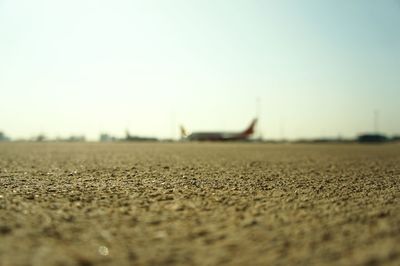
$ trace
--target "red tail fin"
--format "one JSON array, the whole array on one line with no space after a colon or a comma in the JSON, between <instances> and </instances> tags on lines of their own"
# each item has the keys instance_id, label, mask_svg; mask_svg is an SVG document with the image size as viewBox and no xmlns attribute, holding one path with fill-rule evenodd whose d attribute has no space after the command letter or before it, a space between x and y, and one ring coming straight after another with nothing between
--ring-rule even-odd
<instances>
[{"instance_id":1,"label":"red tail fin","mask_svg":"<svg viewBox=\"0 0 400 266\"><path fill-rule=\"evenodd\" d=\"M246 130L242 132L242 134L248 136L246 135L250 135L254 133L255 131L254 129L257 122L257 119L253 119L253 120L250 125Z\"/></svg>"}]
</instances>

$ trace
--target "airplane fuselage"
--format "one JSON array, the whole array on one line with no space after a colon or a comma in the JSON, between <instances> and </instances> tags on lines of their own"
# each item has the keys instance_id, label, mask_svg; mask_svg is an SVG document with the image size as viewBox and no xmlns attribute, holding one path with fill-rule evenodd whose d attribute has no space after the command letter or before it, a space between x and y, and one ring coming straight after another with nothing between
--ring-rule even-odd
<instances>
[{"instance_id":1,"label":"airplane fuselage","mask_svg":"<svg viewBox=\"0 0 400 266\"><path fill-rule=\"evenodd\" d=\"M244 135L240 133L222 132L194 132L187 137L188 140L197 141L228 141L241 140L245 140L249 138L249 136L248 135Z\"/></svg>"},{"instance_id":2,"label":"airplane fuselage","mask_svg":"<svg viewBox=\"0 0 400 266\"><path fill-rule=\"evenodd\" d=\"M251 122L250 126L243 131L239 132L195 132L191 134L187 135L185 130L182 126L181 129L182 139L192 141L236 141L245 140L249 139L254 132L254 129L257 119L255 119Z\"/></svg>"}]
</instances>

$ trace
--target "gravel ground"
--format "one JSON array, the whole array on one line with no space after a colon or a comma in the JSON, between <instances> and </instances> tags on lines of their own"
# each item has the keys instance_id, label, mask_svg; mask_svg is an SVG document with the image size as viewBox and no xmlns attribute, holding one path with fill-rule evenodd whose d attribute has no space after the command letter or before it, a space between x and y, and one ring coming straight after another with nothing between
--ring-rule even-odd
<instances>
[{"instance_id":1,"label":"gravel ground","mask_svg":"<svg viewBox=\"0 0 400 266\"><path fill-rule=\"evenodd\" d=\"M167 143L91 143L83 144L31 143L2 143L0 147L0 265L149 265L400 265L400 144L382 145L296 145Z\"/></svg>"}]
</instances>

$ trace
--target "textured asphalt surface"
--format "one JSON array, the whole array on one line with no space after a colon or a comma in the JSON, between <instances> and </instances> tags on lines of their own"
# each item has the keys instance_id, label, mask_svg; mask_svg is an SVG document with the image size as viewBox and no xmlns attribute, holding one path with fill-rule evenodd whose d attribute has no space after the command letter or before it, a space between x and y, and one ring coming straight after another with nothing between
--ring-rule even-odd
<instances>
[{"instance_id":1,"label":"textured asphalt surface","mask_svg":"<svg viewBox=\"0 0 400 266\"><path fill-rule=\"evenodd\" d=\"M97 265L400 265L400 144L381 145L335 144L328 145L218 144L180 143L144 143L140 144L114 143L61 144L53 143L1 143L0 148L0 265L78 265L82 266Z\"/></svg>"}]
</instances>

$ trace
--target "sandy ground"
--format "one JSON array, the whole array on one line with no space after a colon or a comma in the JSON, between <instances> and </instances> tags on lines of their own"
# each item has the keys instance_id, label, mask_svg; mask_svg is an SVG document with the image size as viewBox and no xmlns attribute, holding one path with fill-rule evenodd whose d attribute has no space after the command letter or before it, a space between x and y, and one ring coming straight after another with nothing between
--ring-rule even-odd
<instances>
[{"instance_id":1,"label":"sandy ground","mask_svg":"<svg viewBox=\"0 0 400 266\"><path fill-rule=\"evenodd\" d=\"M137 144L116 143L110 144L2 143L0 147L0 265L182 265L400 265L400 145L272 145L250 144L153 144L149 143Z\"/></svg>"}]
</instances>

